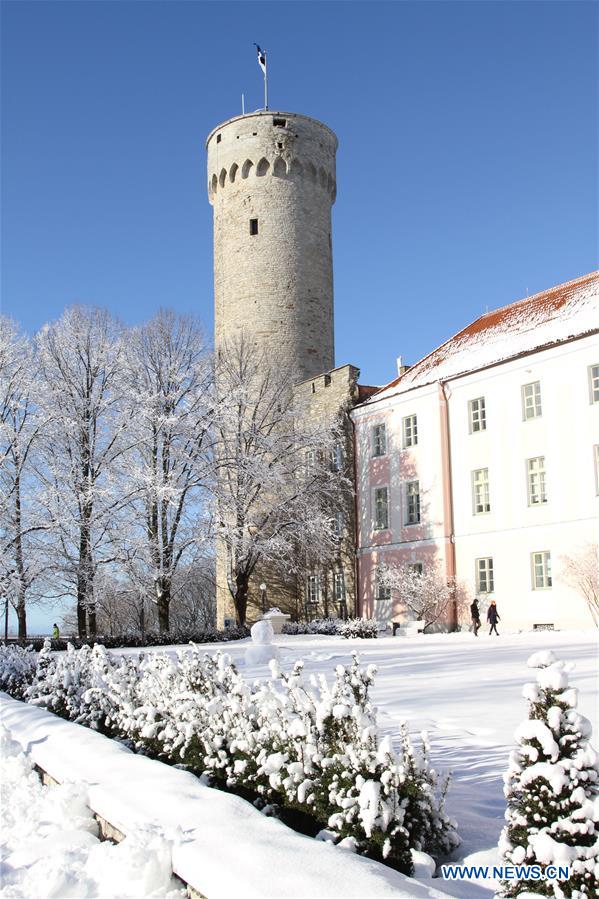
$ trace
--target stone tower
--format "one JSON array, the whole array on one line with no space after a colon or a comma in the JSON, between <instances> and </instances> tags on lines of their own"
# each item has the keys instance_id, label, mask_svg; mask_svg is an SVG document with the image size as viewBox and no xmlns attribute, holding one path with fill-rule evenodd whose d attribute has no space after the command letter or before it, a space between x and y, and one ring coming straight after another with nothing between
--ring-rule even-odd
<instances>
[{"instance_id":1,"label":"stone tower","mask_svg":"<svg viewBox=\"0 0 599 899\"><path fill-rule=\"evenodd\" d=\"M331 209L336 193L335 171L336 135L322 123L303 115L265 110L232 118L214 129L207 138L208 166L208 194L214 213L215 344L217 352L222 342L242 334L271 359L279 359L290 368L298 382L334 368L334 359Z\"/></svg>"}]
</instances>

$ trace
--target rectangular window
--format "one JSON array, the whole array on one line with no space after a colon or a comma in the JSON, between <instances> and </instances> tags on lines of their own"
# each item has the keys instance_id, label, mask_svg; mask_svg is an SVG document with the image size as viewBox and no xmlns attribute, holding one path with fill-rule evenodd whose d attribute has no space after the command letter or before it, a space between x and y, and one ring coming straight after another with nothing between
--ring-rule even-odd
<instances>
[{"instance_id":1,"label":"rectangular window","mask_svg":"<svg viewBox=\"0 0 599 899\"><path fill-rule=\"evenodd\" d=\"M374 489L374 527L376 530L387 529L389 525L388 498L388 488L386 487L379 487Z\"/></svg>"},{"instance_id":2,"label":"rectangular window","mask_svg":"<svg viewBox=\"0 0 599 899\"><path fill-rule=\"evenodd\" d=\"M403 447L406 448L417 445L418 443L417 416L415 414L402 418Z\"/></svg>"},{"instance_id":3,"label":"rectangular window","mask_svg":"<svg viewBox=\"0 0 599 899\"><path fill-rule=\"evenodd\" d=\"M532 578L532 587L534 590L547 589L552 587L551 565L551 554L546 550L541 552L535 552L531 554Z\"/></svg>"},{"instance_id":4,"label":"rectangular window","mask_svg":"<svg viewBox=\"0 0 599 899\"><path fill-rule=\"evenodd\" d=\"M341 471L343 464L343 448L340 444L336 444L333 448L331 452L331 464L332 470L337 471Z\"/></svg>"},{"instance_id":5,"label":"rectangular window","mask_svg":"<svg viewBox=\"0 0 599 899\"><path fill-rule=\"evenodd\" d=\"M319 603L320 593L319 576L316 574L308 575L306 587L306 592L307 602L310 604L315 604Z\"/></svg>"},{"instance_id":6,"label":"rectangular window","mask_svg":"<svg viewBox=\"0 0 599 899\"><path fill-rule=\"evenodd\" d=\"M375 585L374 596L375 600L380 601L389 601L391 598L391 588L388 586L382 584L378 571L375 576Z\"/></svg>"},{"instance_id":7,"label":"rectangular window","mask_svg":"<svg viewBox=\"0 0 599 899\"><path fill-rule=\"evenodd\" d=\"M522 386L522 395L523 417L525 421L542 416L541 391L540 381L536 381Z\"/></svg>"},{"instance_id":8,"label":"rectangular window","mask_svg":"<svg viewBox=\"0 0 599 899\"><path fill-rule=\"evenodd\" d=\"M590 401L592 403L599 403L599 365L589 366L589 379Z\"/></svg>"},{"instance_id":9,"label":"rectangular window","mask_svg":"<svg viewBox=\"0 0 599 899\"><path fill-rule=\"evenodd\" d=\"M339 603L342 603L345 599L345 590L344 575L343 571L338 570L333 572L333 586L334 600Z\"/></svg>"},{"instance_id":10,"label":"rectangular window","mask_svg":"<svg viewBox=\"0 0 599 899\"><path fill-rule=\"evenodd\" d=\"M250 232L249 232L251 236L254 236L258 234L258 220L257 218L253 218L249 220L250 228Z\"/></svg>"},{"instance_id":11,"label":"rectangular window","mask_svg":"<svg viewBox=\"0 0 599 899\"><path fill-rule=\"evenodd\" d=\"M485 397L480 397L476 399L470 400L468 404L469 412L469 429L470 433L475 433L486 430L486 418Z\"/></svg>"},{"instance_id":12,"label":"rectangular window","mask_svg":"<svg viewBox=\"0 0 599 899\"><path fill-rule=\"evenodd\" d=\"M487 558L480 558L475 560L475 573L476 589L477 593L490 593L494 592L493 558L488 556Z\"/></svg>"},{"instance_id":13,"label":"rectangular window","mask_svg":"<svg viewBox=\"0 0 599 899\"><path fill-rule=\"evenodd\" d=\"M528 459L526 463L527 471L528 504L531 506L535 505L539 505L547 502L546 487L545 456L541 456Z\"/></svg>"},{"instance_id":14,"label":"rectangular window","mask_svg":"<svg viewBox=\"0 0 599 899\"><path fill-rule=\"evenodd\" d=\"M306 472L309 472L315 468L317 456L316 455L316 450L312 449L306 450L304 455Z\"/></svg>"},{"instance_id":15,"label":"rectangular window","mask_svg":"<svg viewBox=\"0 0 599 899\"><path fill-rule=\"evenodd\" d=\"M383 456L387 453L386 425L384 424L378 424L372 427L371 432L371 437L372 457L378 457Z\"/></svg>"},{"instance_id":16,"label":"rectangular window","mask_svg":"<svg viewBox=\"0 0 599 899\"><path fill-rule=\"evenodd\" d=\"M420 498L419 481L406 482L406 516L405 525L412 525L420 523Z\"/></svg>"},{"instance_id":17,"label":"rectangular window","mask_svg":"<svg viewBox=\"0 0 599 899\"><path fill-rule=\"evenodd\" d=\"M273 118L273 126L276 127L286 127L286 119L282 118Z\"/></svg>"},{"instance_id":18,"label":"rectangular window","mask_svg":"<svg viewBox=\"0 0 599 899\"><path fill-rule=\"evenodd\" d=\"M488 468L474 470L472 473L473 511L474 515L482 514L490 512L490 504L489 481Z\"/></svg>"},{"instance_id":19,"label":"rectangular window","mask_svg":"<svg viewBox=\"0 0 599 899\"><path fill-rule=\"evenodd\" d=\"M344 513L341 511L336 511L333 521L333 528L335 536L341 537L343 533L344 521Z\"/></svg>"},{"instance_id":20,"label":"rectangular window","mask_svg":"<svg viewBox=\"0 0 599 899\"><path fill-rule=\"evenodd\" d=\"M408 565L408 569L415 574L421 576L423 573L423 562L415 562Z\"/></svg>"}]
</instances>

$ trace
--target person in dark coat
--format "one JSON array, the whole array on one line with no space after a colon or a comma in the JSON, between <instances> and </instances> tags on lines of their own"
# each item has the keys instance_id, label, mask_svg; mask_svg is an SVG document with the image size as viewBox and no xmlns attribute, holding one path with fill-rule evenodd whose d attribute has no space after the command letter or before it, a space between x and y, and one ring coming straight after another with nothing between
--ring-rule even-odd
<instances>
[{"instance_id":1,"label":"person in dark coat","mask_svg":"<svg viewBox=\"0 0 599 899\"><path fill-rule=\"evenodd\" d=\"M491 625L489 633L490 636L494 631L496 635L499 635L497 629L497 623L500 619L497 608L495 600L492 600L488 609L487 616L487 620Z\"/></svg>"},{"instance_id":2,"label":"person in dark coat","mask_svg":"<svg viewBox=\"0 0 599 899\"><path fill-rule=\"evenodd\" d=\"M470 607L472 624L474 634L476 637L481 626L480 613L478 602L479 601L475 598Z\"/></svg>"}]
</instances>

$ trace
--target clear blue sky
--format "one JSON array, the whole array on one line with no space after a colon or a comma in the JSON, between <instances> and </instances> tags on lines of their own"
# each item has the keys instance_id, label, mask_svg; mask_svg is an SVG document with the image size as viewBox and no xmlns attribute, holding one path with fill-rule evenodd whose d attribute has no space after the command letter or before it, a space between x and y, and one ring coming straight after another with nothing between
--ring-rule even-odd
<instances>
[{"instance_id":1,"label":"clear blue sky","mask_svg":"<svg viewBox=\"0 0 599 899\"><path fill-rule=\"evenodd\" d=\"M337 363L351 362L361 367L363 383L385 383L394 377L397 354L412 363L483 312L596 268L598 247L598 4L590 2L133 2L114 2L6 2L2 4L2 251L2 309L32 331L76 301L108 307L129 323L141 321L162 305L197 314L212 328L212 221L206 191L204 139L214 125L240 112L240 93L245 92L247 111L262 106L262 80L253 41L268 49L271 107L308 114L324 121L339 135L337 202L333 210Z\"/></svg>"}]
</instances>

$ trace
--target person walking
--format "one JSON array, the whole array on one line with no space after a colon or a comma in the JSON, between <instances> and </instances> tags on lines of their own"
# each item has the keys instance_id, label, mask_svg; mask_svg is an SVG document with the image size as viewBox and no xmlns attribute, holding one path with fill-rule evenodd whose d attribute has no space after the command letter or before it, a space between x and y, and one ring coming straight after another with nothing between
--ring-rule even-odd
<instances>
[{"instance_id":1,"label":"person walking","mask_svg":"<svg viewBox=\"0 0 599 899\"><path fill-rule=\"evenodd\" d=\"M470 607L472 624L475 638L476 637L481 626L480 613L478 602L479 601L475 598Z\"/></svg>"},{"instance_id":2,"label":"person walking","mask_svg":"<svg viewBox=\"0 0 599 899\"><path fill-rule=\"evenodd\" d=\"M487 614L487 620L491 625L489 634L490 636L494 631L496 635L499 635L497 629L497 623L500 619L497 608L495 600L491 600L490 606L489 606Z\"/></svg>"}]
</instances>

